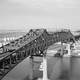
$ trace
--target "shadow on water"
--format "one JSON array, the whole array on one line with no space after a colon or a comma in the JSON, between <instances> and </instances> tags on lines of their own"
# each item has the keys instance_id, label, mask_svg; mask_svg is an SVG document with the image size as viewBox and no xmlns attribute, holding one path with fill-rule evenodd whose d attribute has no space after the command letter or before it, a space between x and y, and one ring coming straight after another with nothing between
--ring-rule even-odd
<instances>
[{"instance_id":1,"label":"shadow on water","mask_svg":"<svg viewBox=\"0 0 80 80\"><path fill-rule=\"evenodd\" d=\"M48 70L49 73L48 72L49 76L48 74L50 80L80 80L80 58L74 57L75 58L71 57L70 58L68 57L64 57L62 58L57 59L59 60L54 59L56 58L52 59L52 61L53 63L50 63L51 61L51 59L49 63L48 61L49 66L48 64L48 69L49 67L50 65L51 70L50 72L49 70L50 70L49 68ZM56 63L54 64L53 64L54 62ZM54 60L55 61L53 61L53 60ZM52 66L52 67L51 68L51 66Z\"/></svg>"},{"instance_id":2,"label":"shadow on water","mask_svg":"<svg viewBox=\"0 0 80 80\"><path fill-rule=\"evenodd\" d=\"M37 77L33 78L35 79L30 79L30 77L28 76L23 79L24 80L37 80L39 78Z\"/></svg>"},{"instance_id":3,"label":"shadow on water","mask_svg":"<svg viewBox=\"0 0 80 80\"><path fill-rule=\"evenodd\" d=\"M29 76L27 76L22 80L30 80Z\"/></svg>"},{"instance_id":4,"label":"shadow on water","mask_svg":"<svg viewBox=\"0 0 80 80\"><path fill-rule=\"evenodd\" d=\"M54 59L53 59L54 61L53 61L55 64L51 64L48 62L49 66L52 66L52 67L50 67L51 68L51 71L49 71L50 69L48 69L48 72L50 72L50 74L48 73L50 75L48 76L50 80L70 80L70 58L59 58L56 61L55 56ZM50 61L51 61L51 60ZM48 67L49 68L49 67ZM52 71L52 72L51 72Z\"/></svg>"},{"instance_id":5,"label":"shadow on water","mask_svg":"<svg viewBox=\"0 0 80 80\"><path fill-rule=\"evenodd\" d=\"M61 67L59 68L61 68L61 72L58 78L60 79L58 80L70 80L70 58L61 58L60 63L61 63Z\"/></svg>"},{"instance_id":6,"label":"shadow on water","mask_svg":"<svg viewBox=\"0 0 80 80\"><path fill-rule=\"evenodd\" d=\"M59 75L59 80L69 80L69 78L68 74L69 74L67 70L63 70L65 71L62 71L60 77Z\"/></svg>"},{"instance_id":7,"label":"shadow on water","mask_svg":"<svg viewBox=\"0 0 80 80\"><path fill-rule=\"evenodd\" d=\"M48 75L47 73L49 80L80 80L80 58L76 58L70 57L72 58L66 57L60 58L54 57L51 57L47 58L47 71ZM3 80L38 80L38 78L42 78L43 76L42 71L39 71L40 63L41 65L42 59L40 58L36 58L34 61L28 58L25 60L20 64L16 67L15 66L14 70L7 75L5 77Z\"/></svg>"},{"instance_id":8,"label":"shadow on water","mask_svg":"<svg viewBox=\"0 0 80 80\"><path fill-rule=\"evenodd\" d=\"M30 65L31 66L30 69L30 74L26 76L23 80L38 80L38 78L42 78L43 75L41 70L40 72L39 69L39 68L42 61L42 58L39 58L39 57L35 59L30 59L32 58L29 59Z\"/></svg>"},{"instance_id":9,"label":"shadow on water","mask_svg":"<svg viewBox=\"0 0 80 80\"><path fill-rule=\"evenodd\" d=\"M30 79L29 76L26 77L22 80L38 80L38 77L33 78L35 79Z\"/></svg>"},{"instance_id":10,"label":"shadow on water","mask_svg":"<svg viewBox=\"0 0 80 80\"><path fill-rule=\"evenodd\" d=\"M67 57L59 58L53 57L51 57L47 59L47 64L48 76L49 80L80 80L80 58L74 58L70 57L72 58ZM31 73L33 73L33 75L32 74L28 75L27 74L27 78L26 76L23 80L38 80L38 78L42 78L42 72L39 71L40 62L35 63L37 62L32 62L31 65L33 64L33 67L32 68L36 69L35 68L37 69L33 71L33 69L32 69ZM30 79L31 75L34 77L32 78L34 79Z\"/></svg>"}]
</instances>

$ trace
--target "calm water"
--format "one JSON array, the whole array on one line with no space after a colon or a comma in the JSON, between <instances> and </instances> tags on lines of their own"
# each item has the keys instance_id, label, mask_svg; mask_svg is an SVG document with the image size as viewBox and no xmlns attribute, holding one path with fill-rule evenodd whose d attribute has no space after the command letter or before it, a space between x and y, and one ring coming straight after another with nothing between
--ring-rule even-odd
<instances>
[{"instance_id":1,"label":"calm water","mask_svg":"<svg viewBox=\"0 0 80 80\"><path fill-rule=\"evenodd\" d=\"M80 80L80 58L61 58L49 57L47 58L48 72L48 78L51 80ZM36 61L33 61L29 58L26 59L16 67L8 74L5 76L3 80L31 80L33 77L33 80L37 80L37 79L42 77L42 71L39 71L39 67L42 61L42 59L41 58L37 58L33 59Z\"/></svg>"},{"instance_id":2,"label":"calm water","mask_svg":"<svg viewBox=\"0 0 80 80\"><path fill-rule=\"evenodd\" d=\"M80 80L80 58L72 58L66 57L60 58L54 57L48 54L51 54L49 53L48 52L47 59L47 71L49 80ZM41 63L43 60L41 57L34 57L34 60L33 60L28 57L29 58L27 58L19 64L5 76L2 80L38 80L38 79L43 77L42 71L39 70Z\"/></svg>"}]
</instances>

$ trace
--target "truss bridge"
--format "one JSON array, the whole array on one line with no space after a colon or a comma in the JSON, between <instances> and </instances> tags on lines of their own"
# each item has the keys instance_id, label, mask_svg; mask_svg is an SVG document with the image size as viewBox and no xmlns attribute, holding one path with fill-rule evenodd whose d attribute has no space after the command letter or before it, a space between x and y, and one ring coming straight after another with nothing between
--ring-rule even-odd
<instances>
[{"instance_id":1,"label":"truss bridge","mask_svg":"<svg viewBox=\"0 0 80 80\"><path fill-rule=\"evenodd\" d=\"M75 38L71 32L69 31L71 30L63 30L50 33L51 32L49 32L45 29L31 29L27 34L22 37L20 37L20 38L13 41L8 44L5 45L0 48L0 79L1 79L11 70L18 64L22 61L29 56L31 57L34 56L38 56L43 57L41 56L46 55L46 53L44 53L44 49L45 50L51 45L58 42L66 43L69 42L75 42Z\"/></svg>"}]
</instances>

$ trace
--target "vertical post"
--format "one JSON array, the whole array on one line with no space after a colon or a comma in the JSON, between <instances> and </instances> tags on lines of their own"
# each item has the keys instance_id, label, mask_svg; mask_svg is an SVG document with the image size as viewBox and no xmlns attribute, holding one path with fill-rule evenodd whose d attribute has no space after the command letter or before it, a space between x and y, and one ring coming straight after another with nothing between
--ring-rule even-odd
<instances>
[{"instance_id":1,"label":"vertical post","mask_svg":"<svg viewBox=\"0 0 80 80\"><path fill-rule=\"evenodd\" d=\"M63 43L61 41L61 56L63 56Z\"/></svg>"},{"instance_id":2,"label":"vertical post","mask_svg":"<svg viewBox=\"0 0 80 80\"><path fill-rule=\"evenodd\" d=\"M10 54L10 59L9 62L10 60L9 64L11 68L12 62L11 57L12 57Z\"/></svg>"},{"instance_id":3,"label":"vertical post","mask_svg":"<svg viewBox=\"0 0 80 80\"><path fill-rule=\"evenodd\" d=\"M31 50L30 48L29 53L32 58Z\"/></svg>"},{"instance_id":4,"label":"vertical post","mask_svg":"<svg viewBox=\"0 0 80 80\"><path fill-rule=\"evenodd\" d=\"M24 55L26 58L27 51L26 49Z\"/></svg>"},{"instance_id":5,"label":"vertical post","mask_svg":"<svg viewBox=\"0 0 80 80\"><path fill-rule=\"evenodd\" d=\"M3 53L5 52L4 45L2 43Z\"/></svg>"},{"instance_id":6,"label":"vertical post","mask_svg":"<svg viewBox=\"0 0 80 80\"><path fill-rule=\"evenodd\" d=\"M30 61L31 66L29 79L32 80L33 80L33 73L34 69L33 71L34 67L33 58L31 56Z\"/></svg>"},{"instance_id":7,"label":"vertical post","mask_svg":"<svg viewBox=\"0 0 80 80\"><path fill-rule=\"evenodd\" d=\"M5 72L5 67L4 69L5 65L5 62L3 60L3 66L2 64L3 72Z\"/></svg>"},{"instance_id":8,"label":"vertical post","mask_svg":"<svg viewBox=\"0 0 80 80\"><path fill-rule=\"evenodd\" d=\"M47 62L46 55L44 53L43 60L43 80L48 80L47 73Z\"/></svg>"},{"instance_id":9,"label":"vertical post","mask_svg":"<svg viewBox=\"0 0 80 80\"><path fill-rule=\"evenodd\" d=\"M74 49L76 49L76 45L77 44L73 43Z\"/></svg>"},{"instance_id":10,"label":"vertical post","mask_svg":"<svg viewBox=\"0 0 80 80\"><path fill-rule=\"evenodd\" d=\"M70 44L67 44L68 51L68 55L70 55Z\"/></svg>"},{"instance_id":11,"label":"vertical post","mask_svg":"<svg viewBox=\"0 0 80 80\"><path fill-rule=\"evenodd\" d=\"M16 63L18 59L18 57L17 59L18 53L16 51Z\"/></svg>"}]
</instances>

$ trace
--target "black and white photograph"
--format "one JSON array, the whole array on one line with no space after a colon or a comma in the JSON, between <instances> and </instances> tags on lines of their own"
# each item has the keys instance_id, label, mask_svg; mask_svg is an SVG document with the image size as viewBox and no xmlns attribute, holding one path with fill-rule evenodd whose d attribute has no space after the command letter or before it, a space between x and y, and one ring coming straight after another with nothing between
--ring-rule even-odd
<instances>
[{"instance_id":1,"label":"black and white photograph","mask_svg":"<svg viewBox=\"0 0 80 80\"><path fill-rule=\"evenodd\" d=\"M80 0L0 0L0 80L80 80Z\"/></svg>"}]
</instances>

